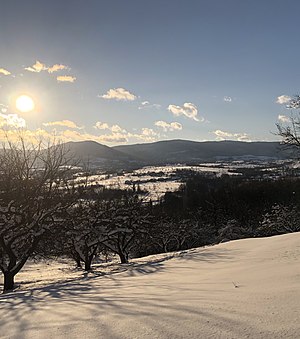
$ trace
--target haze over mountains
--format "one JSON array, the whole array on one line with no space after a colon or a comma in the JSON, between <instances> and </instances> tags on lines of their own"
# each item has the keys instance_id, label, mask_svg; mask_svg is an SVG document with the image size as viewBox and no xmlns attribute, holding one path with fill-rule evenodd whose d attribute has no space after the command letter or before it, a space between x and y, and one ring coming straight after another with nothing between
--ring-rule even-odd
<instances>
[{"instance_id":1,"label":"haze over mountains","mask_svg":"<svg viewBox=\"0 0 300 339\"><path fill-rule=\"evenodd\" d=\"M281 159L288 158L290 153L283 149L279 142L250 142L228 141L215 141L199 142L184 140L169 140L167 141L161 141L150 143L127 145L109 147L98 143L94 141L72 142L66 143L67 147L75 157L79 158L83 161L88 161L95 166L99 166L107 164L118 166L119 165L125 166L136 165L156 165L178 163L194 163L223 160L236 160L251 159L255 160L270 159Z\"/></svg>"}]
</instances>

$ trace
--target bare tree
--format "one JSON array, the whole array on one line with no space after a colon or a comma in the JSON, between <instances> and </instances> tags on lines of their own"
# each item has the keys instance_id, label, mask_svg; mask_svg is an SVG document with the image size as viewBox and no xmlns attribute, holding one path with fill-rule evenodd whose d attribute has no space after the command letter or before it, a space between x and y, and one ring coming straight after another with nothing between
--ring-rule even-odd
<instances>
[{"instance_id":1,"label":"bare tree","mask_svg":"<svg viewBox=\"0 0 300 339\"><path fill-rule=\"evenodd\" d=\"M104 217L101 222L102 226L102 239L100 239L100 243L112 252L118 255L122 264L128 263L130 251L134 248L136 239L144 233L146 234L145 227L149 225L151 219L147 210L142 201L137 198L137 196L125 197L121 200L115 199L110 202Z\"/></svg>"},{"instance_id":2,"label":"bare tree","mask_svg":"<svg viewBox=\"0 0 300 339\"><path fill-rule=\"evenodd\" d=\"M0 268L4 276L3 292L14 289L14 277L22 268L28 259L34 252L40 240L46 236L47 230L56 223L56 215L65 207L63 202L70 203L69 199L64 200L64 196L69 192L65 190L66 176L70 168L70 159L63 145L59 143L47 144L45 148L41 141L36 144L27 144L21 135L16 142L11 142L8 138L0 151Z\"/></svg>"},{"instance_id":3,"label":"bare tree","mask_svg":"<svg viewBox=\"0 0 300 339\"><path fill-rule=\"evenodd\" d=\"M71 258L75 260L77 267L81 267L81 261L84 262L84 271L90 271L92 262L97 252L99 245L99 240L102 235L102 226L101 222L104 214L104 202L99 200L98 201L85 199L79 199L75 205L71 206L66 210L66 214L63 221L64 225L63 226L64 234L61 239L64 243L65 251Z\"/></svg>"},{"instance_id":4,"label":"bare tree","mask_svg":"<svg viewBox=\"0 0 300 339\"><path fill-rule=\"evenodd\" d=\"M300 113L298 112L294 114L292 110L292 114L290 116L289 121L286 122L288 123L280 123L276 124L278 131L278 135L282 137L282 142L284 145L300 148ZM300 96L296 94L290 101L287 105L286 107L289 109L294 110L299 110L300 108Z\"/></svg>"},{"instance_id":5,"label":"bare tree","mask_svg":"<svg viewBox=\"0 0 300 339\"><path fill-rule=\"evenodd\" d=\"M276 204L272 206L271 210L263 215L263 219L261 223L259 228L259 232L261 235L268 236L287 233L298 232L300 231L300 215L299 206L295 204L290 204L286 205L280 204Z\"/></svg>"},{"instance_id":6,"label":"bare tree","mask_svg":"<svg viewBox=\"0 0 300 339\"><path fill-rule=\"evenodd\" d=\"M149 239L149 243L152 245L156 252L163 252L178 251L187 248L193 247L193 245L197 243L198 236L197 232L198 226L198 221L191 219L184 219L174 218L163 215L159 215L153 222L150 228L147 230Z\"/></svg>"}]
</instances>

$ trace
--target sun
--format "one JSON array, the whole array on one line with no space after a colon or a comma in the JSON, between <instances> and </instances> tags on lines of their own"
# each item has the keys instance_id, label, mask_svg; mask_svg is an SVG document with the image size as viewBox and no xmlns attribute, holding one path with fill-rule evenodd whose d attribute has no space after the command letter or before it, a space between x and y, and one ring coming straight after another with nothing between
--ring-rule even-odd
<instances>
[{"instance_id":1,"label":"sun","mask_svg":"<svg viewBox=\"0 0 300 339\"><path fill-rule=\"evenodd\" d=\"M16 108L21 112L29 112L33 110L35 106L33 99L30 96L26 95L20 95L16 100Z\"/></svg>"}]
</instances>

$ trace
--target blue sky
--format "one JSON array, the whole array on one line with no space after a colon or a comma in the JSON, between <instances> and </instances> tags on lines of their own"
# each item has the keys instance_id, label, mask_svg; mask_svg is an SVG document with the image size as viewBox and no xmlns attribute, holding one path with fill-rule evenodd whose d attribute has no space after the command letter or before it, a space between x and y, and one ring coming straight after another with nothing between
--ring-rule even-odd
<instances>
[{"instance_id":1,"label":"blue sky","mask_svg":"<svg viewBox=\"0 0 300 339\"><path fill-rule=\"evenodd\" d=\"M32 1L11 0L1 4L0 37L0 115L1 139L4 130L12 134L21 127L29 138L39 135L46 137L55 134L65 141L92 139L108 145L148 142L167 139L212 140L226 139L247 141L252 140L275 140L276 122L288 122L289 111L285 107L290 97L299 92L299 57L300 47L298 42L300 1L294 0L254 0L250 1L232 0L150 0L120 0L108 1L96 0ZM27 112L23 107L16 108L16 99L24 93L33 100L35 107Z\"/></svg>"}]
</instances>

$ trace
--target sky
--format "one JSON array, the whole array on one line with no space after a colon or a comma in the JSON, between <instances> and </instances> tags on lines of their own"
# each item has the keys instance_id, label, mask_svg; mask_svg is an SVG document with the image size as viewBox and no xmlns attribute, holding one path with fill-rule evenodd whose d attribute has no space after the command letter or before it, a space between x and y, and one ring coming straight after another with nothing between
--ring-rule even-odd
<instances>
[{"instance_id":1,"label":"sky","mask_svg":"<svg viewBox=\"0 0 300 339\"><path fill-rule=\"evenodd\" d=\"M13 136L21 129L28 139L39 137L48 138L54 135L64 141L94 140L107 145L129 144L174 139L183 139L199 141L214 140L265 141L280 140L276 135L276 123L288 124L290 112L286 107L291 97L299 93L299 65L300 61L299 28L300 1L296 0L254 0L250 1L232 0L116 0L112 1L92 0L11 0L1 2L0 24L0 141L7 134Z\"/></svg>"}]
</instances>

